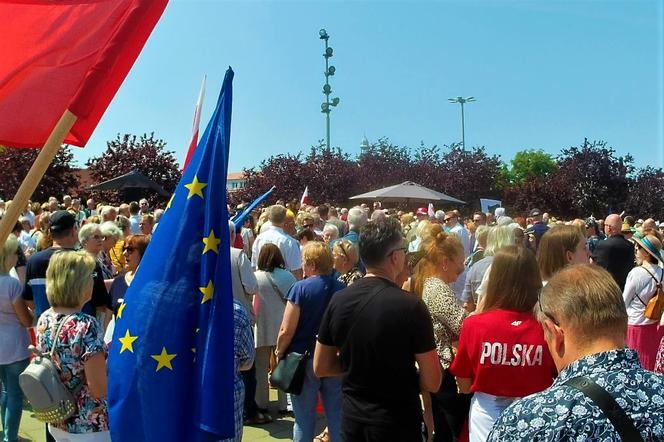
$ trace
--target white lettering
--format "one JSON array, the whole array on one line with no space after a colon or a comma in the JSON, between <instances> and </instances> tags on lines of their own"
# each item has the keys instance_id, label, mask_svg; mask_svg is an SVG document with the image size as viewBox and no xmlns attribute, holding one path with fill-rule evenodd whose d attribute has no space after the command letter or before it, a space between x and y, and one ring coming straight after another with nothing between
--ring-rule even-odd
<instances>
[{"instance_id":1,"label":"white lettering","mask_svg":"<svg viewBox=\"0 0 664 442\"><path fill-rule=\"evenodd\" d=\"M494 365L499 365L501 360L502 352L502 345L499 343L494 343L492 344L491 353L491 363Z\"/></svg>"},{"instance_id":2,"label":"white lettering","mask_svg":"<svg viewBox=\"0 0 664 442\"><path fill-rule=\"evenodd\" d=\"M519 366L534 366L543 364L543 345L520 344L518 343L512 345L510 350L510 345L506 343L491 342L482 342L482 351L480 357L480 364L485 364L485 360L492 365Z\"/></svg>"},{"instance_id":3,"label":"white lettering","mask_svg":"<svg viewBox=\"0 0 664 442\"><path fill-rule=\"evenodd\" d=\"M484 342L481 356L480 360L480 364L484 364L484 362L485 358L490 356L491 354L491 343L485 342Z\"/></svg>"},{"instance_id":4,"label":"white lettering","mask_svg":"<svg viewBox=\"0 0 664 442\"><path fill-rule=\"evenodd\" d=\"M511 360L511 365L513 366L517 366L521 364L521 357L522 345L520 344L515 344L512 351L513 355L513 357Z\"/></svg>"},{"instance_id":5,"label":"white lettering","mask_svg":"<svg viewBox=\"0 0 664 442\"><path fill-rule=\"evenodd\" d=\"M543 349L542 345L538 345L536 350L535 357L533 361L533 365L540 365L540 367L543 363Z\"/></svg>"}]
</instances>

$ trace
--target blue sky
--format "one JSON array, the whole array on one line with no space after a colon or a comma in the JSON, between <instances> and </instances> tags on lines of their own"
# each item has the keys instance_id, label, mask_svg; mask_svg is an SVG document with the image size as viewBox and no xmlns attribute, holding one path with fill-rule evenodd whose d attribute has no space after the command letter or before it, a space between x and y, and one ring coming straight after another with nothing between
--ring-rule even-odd
<instances>
[{"instance_id":1,"label":"blue sky","mask_svg":"<svg viewBox=\"0 0 664 442\"><path fill-rule=\"evenodd\" d=\"M202 133L215 103L227 65L235 70L230 172L253 166L273 154L304 151L325 136L325 120L320 108L324 78L323 42L317 38L320 27L328 30L337 71L332 80L333 94L342 100L332 114L332 144L355 155L364 134L371 142L384 135L399 146L442 145L461 140L460 108L447 102L447 97L474 95L478 101L466 106L466 145L486 145L488 152L509 161L518 150L538 147L556 155L561 148L582 143L583 138L606 140L621 155L632 153L637 165L664 166L664 48L664 0L598 1L220 1L171 0L159 24L84 150L73 148L79 165L102 152L118 132L140 134L154 131L182 161L189 141L194 107L203 75L208 75L207 94L201 124Z\"/></svg>"}]
</instances>

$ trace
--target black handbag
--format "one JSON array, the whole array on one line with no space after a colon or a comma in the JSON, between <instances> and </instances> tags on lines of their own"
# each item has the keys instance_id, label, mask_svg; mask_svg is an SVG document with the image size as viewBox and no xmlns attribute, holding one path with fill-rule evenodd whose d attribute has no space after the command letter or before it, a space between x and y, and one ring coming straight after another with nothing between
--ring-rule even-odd
<instances>
[{"instance_id":1,"label":"black handbag","mask_svg":"<svg viewBox=\"0 0 664 442\"><path fill-rule=\"evenodd\" d=\"M275 387L287 393L298 395L301 393L303 386L305 376L306 366L308 358L308 351L303 354L295 352L289 352L284 358L280 359L277 365L270 376L270 383Z\"/></svg>"}]
</instances>

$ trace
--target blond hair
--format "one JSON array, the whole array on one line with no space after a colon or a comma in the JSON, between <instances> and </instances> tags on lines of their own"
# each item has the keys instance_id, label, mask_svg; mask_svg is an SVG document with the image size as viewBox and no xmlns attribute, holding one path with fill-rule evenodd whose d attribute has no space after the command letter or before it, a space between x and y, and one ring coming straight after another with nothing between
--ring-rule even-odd
<instances>
[{"instance_id":1,"label":"blond hair","mask_svg":"<svg viewBox=\"0 0 664 442\"><path fill-rule=\"evenodd\" d=\"M334 243L333 249L333 253L335 251L348 259L348 261L354 266L358 264L359 258L359 252L357 246L348 240L339 240Z\"/></svg>"},{"instance_id":2,"label":"blond hair","mask_svg":"<svg viewBox=\"0 0 664 442\"><path fill-rule=\"evenodd\" d=\"M16 254L18 250L18 241L16 235L10 234L5 243L0 248L0 274L7 275L12 268L8 265L11 256Z\"/></svg>"},{"instance_id":3,"label":"blond hair","mask_svg":"<svg viewBox=\"0 0 664 442\"><path fill-rule=\"evenodd\" d=\"M428 229L424 232L420 250L424 255L417 264L413 276L415 281L414 288L414 292L420 297L422 296L425 280L430 277L438 274L441 267L443 258L453 259L458 256L463 254L463 247L457 235L453 234L448 234L443 231L443 227L439 224L430 224Z\"/></svg>"},{"instance_id":4,"label":"blond hair","mask_svg":"<svg viewBox=\"0 0 664 442\"><path fill-rule=\"evenodd\" d=\"M46 288L47 298L51 306L58 307L75 307L79 306L82 297L87 288L92 285L92 278L95 265L95 260L87 253L83 251L57 251L50 259L46 274Z\"/></svg>"},{"instance_id":5,"label":"blond hair","mask_svg":"<svg viewBox=\"0 0 664 442\"><path fill-rule=\"evenodd\" d=\"M302 257L303 265L308 264L314 266L317 272L321 274L330 274L333 268L333 260L329 248L323 243L314 241L310 241L302 248Z\"/></svg>"},{"instance_id":6,"label":"blond hair","mask_svg":"<svg viewBox=\"0 0 664 442\"><path fill-rule=\"evenodd\" d=\"M554 275L543 289L540 300L540 308L536 309L539 322L543 322L547 319L556 321L567 326L575 332L580 339L589 343L608 334L620 333L626 336L627 324L627 311L622 296L622 292L611 275L605 269L593 264L579 264L566 267Z\"/></svg>"}]
</instances>

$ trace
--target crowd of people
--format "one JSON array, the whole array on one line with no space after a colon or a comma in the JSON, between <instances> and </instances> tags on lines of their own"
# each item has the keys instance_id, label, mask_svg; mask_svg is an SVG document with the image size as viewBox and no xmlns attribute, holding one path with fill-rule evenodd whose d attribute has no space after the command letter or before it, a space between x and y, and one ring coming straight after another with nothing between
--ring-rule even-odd
<instances>
[{"instance_id":1,"label":"crowd of people","mask_svg":"<svg viewBox=\"0 0 664 442\"><path fill-rule=\"evenodd\" d=\"M257 210L240 225L229 223L232 286L236 325L236 436L230 440L241 441L243 425L262 425L291 412L294 418L293 441L451 441L664 440L664 352L662 223L612 213L604 219L559 220L535 208L522 217L498 208L493 213L475 212L464 217L458 210L384 210L380 203L349 208L304 205L294 200ZM76 393L78 412L64 422L48 426L54 440L109 440L105 359L114 317L164 211L151 211L147 200L116 206L98 206L90 199L84 209L75 197L27 206L8 241L0 248L0 334L4 343L0 350L1 403L5 442L17 441L23 398L16 378L28 364L29 329L35 325L35 342L42 351L56 344L57 365L66 386ZM301 387L295 392L277 391L275 404L270 399L270 376L291 354L302 355ZM327 427L317 435L315 420L321 403Z\"/></svg>"}]
</instances>

